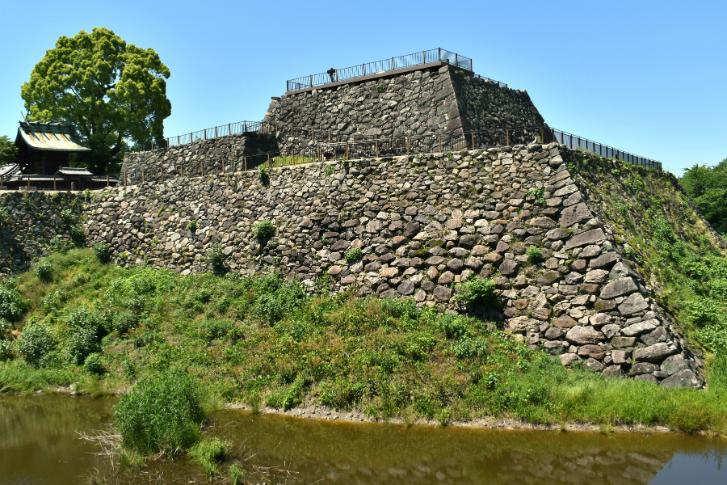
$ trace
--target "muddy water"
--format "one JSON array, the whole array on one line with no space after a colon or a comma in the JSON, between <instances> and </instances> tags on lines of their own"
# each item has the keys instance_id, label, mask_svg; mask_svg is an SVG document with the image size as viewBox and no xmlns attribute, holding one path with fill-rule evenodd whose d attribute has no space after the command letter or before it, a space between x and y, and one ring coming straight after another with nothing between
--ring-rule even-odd
<instances>
[{"instance_id":1,"label":"muddy water","mask_svg":"<svg viewBox=\"0 0 727 485\"><path fill-rule=\"evenodd\" d=\"M234 411L224 411L213 415L210 431L234 442L234 453L248 471L247 478L256 481L299 483L477 483L700 484L727 484L727 444L715 441L680 435L661 435L490 431L456 428L410 428L394 425L353 424L308 421L283 417L256 415ZM0 397L0 484L153 483L209 483L196 467L183 459L152 463L140 469L112 469L108 458L98 455L98 446L78 438L80 433L93 433L110 428L111 404L109 400L78 399L60 396Z\"/></svg>"}]
</instances>

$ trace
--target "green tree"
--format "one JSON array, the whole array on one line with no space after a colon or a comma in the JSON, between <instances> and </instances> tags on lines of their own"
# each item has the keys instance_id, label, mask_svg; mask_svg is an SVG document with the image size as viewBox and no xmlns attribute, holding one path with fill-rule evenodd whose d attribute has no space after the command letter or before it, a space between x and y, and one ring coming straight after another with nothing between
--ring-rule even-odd
<instances>
[{"instance_id":1,"label":"green tree","mask_svg":"<svg viewBox=\"0 0 727 485\"><path fill-rule=\"evenodd\" d=\"M723 234L727 234L727 158L714 167L696 164L692 167L686 170L680 181L686 192L698 207L703 215L717 231Z\"/></svg>"},{"instance_id":2,"label":"green tree","mask_svg":"<svg viewBox=\"0 0 727 485\"><path fill-rule=\"evenodd\" d=\"M62 36L34 68L29 81L22 85L21 93L30 121L59 121L73 124L82 140L93 151L87 165L94 171L105 172L112 170L126 148L130 146L147 146L153 141L160 143L163 139L163 120L171 114L171 105L166 96L166 80L171 73L153 49L144 49L126 42L108 28L94 28L90 33L83 31L72 37Z\"/></svg>"},{"instance_id":3,"label":"green tree","mask_svg":"<svg viewBox=\"0 0 727 485\"><path fill-rule=\"evenodd\" d=\"M0 165L16 162L17 148L13 142L6 136L0 136Z\"/></svg>"}]
</instances>

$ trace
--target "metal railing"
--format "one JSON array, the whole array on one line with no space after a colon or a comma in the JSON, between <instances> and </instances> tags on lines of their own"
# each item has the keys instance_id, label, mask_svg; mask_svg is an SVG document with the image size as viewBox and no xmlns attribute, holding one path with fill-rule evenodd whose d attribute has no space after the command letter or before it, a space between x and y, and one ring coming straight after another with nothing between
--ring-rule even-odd
<instances>
[{"instance_id":1,"label":"metal railing","mask_svg":"<svg viewBox=\"0 0 727 485\"><path fill-rule=\"evenodd\" d=\"M660 162L647 158L632 154L598 142L556 129L551 129L556 142L571 149L587 151L605 158L615 159L650 168L661 170L663 165Z\"/></svg>"},{"instance_id":2,"label":"metal railing","mask_svg":"<svg viewBox=\"0 0 727 485\"><path fill-rule=\"evenodd\" d=\"M272 131L270 125L263 121L240 121L238 122L225 124L177 136L171 137L165 139L166 146L158 146L153 143L151 149L163 148L187 144L202 140L208 140L233 135L237 135L249 133L268 133Z\"/></svg>"},{"instance_id":3,"label":"metal railing","mask_svg":"<svg viewBox=\"0 0 727 485\"><path fill-rule=\"evenodd\" d=\"M381 60L338 69L332 68L326 72L308 75L288 80L286 84L286 92L296 91L351 80L362 77L404 69L415 66L439 62L444 62L469 71L473 70L472 59L442 48L436 48Z\"/></svg>"}]
</instances>

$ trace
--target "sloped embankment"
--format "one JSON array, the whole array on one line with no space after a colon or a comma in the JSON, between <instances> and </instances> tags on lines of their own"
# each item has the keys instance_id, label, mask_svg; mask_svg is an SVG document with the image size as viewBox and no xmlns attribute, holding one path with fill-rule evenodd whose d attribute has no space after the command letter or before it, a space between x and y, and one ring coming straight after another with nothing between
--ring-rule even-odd
<instances>
[{"instance_id":1,"label":"sloped embankment","mask_svg":"<svg viewBox=\"0 0 727 485\"><path fill-rule=\"evenodd\" d=\"M633 263L637 271L644 276L657 301L676 320L676 327L685 334L690 347L707 351L707 355L724 352L727 345L727 253L724 240L717 235L693 207L673 175L603 159L589 154L568 152L568 168L587 199L592 210L597 213L611 231L620 252Z\"/></svg>"}]
</instances>

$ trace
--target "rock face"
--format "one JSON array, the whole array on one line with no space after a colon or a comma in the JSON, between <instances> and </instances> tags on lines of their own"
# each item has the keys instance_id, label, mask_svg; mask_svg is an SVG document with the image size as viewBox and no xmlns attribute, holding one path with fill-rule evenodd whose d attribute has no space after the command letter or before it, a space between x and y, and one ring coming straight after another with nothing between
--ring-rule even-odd
<instances>
[{"instance_id":1,"label":"rock face","mask_svg":"<svg viewBox=\"0 0 727 485\"><path fill-rule=\"evenodd\" d=\"M526 92L509 88L494 82L473 76L470 72L447 65L438 68L420 70L400 75L289 94L272 100L265 120L275 126L283 153L301 153L310 146L312 137L321 140L332 134L337 141L352 141L356 137L383 138L406 135L412 136L428 133L457 133L478 131L479 141L487 146L530 142L547 130L545 123ZM432 145L432 151L439 151Z\"/></svg>"}]
</instances>

